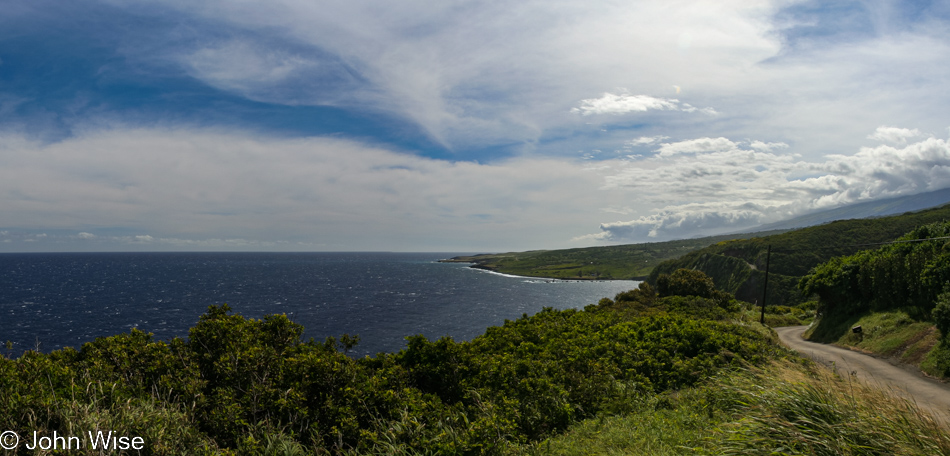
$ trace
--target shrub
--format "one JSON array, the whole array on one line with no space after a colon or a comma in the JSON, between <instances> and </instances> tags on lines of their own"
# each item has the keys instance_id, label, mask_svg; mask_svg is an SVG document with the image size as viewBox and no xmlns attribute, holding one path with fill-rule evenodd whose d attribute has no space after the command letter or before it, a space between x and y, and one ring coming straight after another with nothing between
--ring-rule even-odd
<instances>
[{"instance_id":1,"label":"shrub","mask_svg":"<svg viewBox=\"0 0 950 456\"><path fill-rule=\"evenodd\" d=\"M656 292L650 284L646 282L641 282L638 287L638 289L631 290L619 293L615 296L614 301L619 302L632 302L647 305L651 305L655 303L656 299Z\"/></svg>"},{"instance_id":2,"label":"shrub","mask_svg":"<svg viewBox=\"0 0 950 456\"><path fill-rule=\"evenodd\" d=\"M937 328L939 330L944 341L950 341L947 334L950 334L950 292L944 292L938 296L935 306L932 312L932 317Z\"/></svg>"},{"instance_id":3,"label":"shrub","mask_svg":"<svg viewBox=\"0 0 950 456\"><path fill-rule=\"evenodd\" d=\"M403 352L354 359L344 354L355 342L354 338L329 339L322 343L300 341L304 329L280 314L258 320L232 314L227 306L210 307L189 334L189 340L153 341L151 335L137 331L97 340L78 350L66 349L46 354L29 352L17 360L0 359L0 429L65 431L99 425L150 437L150 454L204 454L220 450L251 454L308 450L317 454L370 454L430 452L434 454L499 454L505 445L543 439L603 410L622 410L631 396L689 386L727 366L765 360L775 348L765 336L745 327L704 318L726 312L714 299L694 296L661 298L646 316L626 306L589 306L589 311L545 309L536 315L507 322L468 342L412 336ZM628 294L644 302L656 299L648 285ZM704 320L662 310L664 305L703 315Z\"/></svg>"},{"instance_id":4,"label":"shrub","mask_svg":"<svg viewBox=\"0 0 950 456\"><path fill-rule=\"evenodd\" d=\"M700 270L679 269L670 275L662 274L657 278L657 293L661 298L674 296L687 297L694 297L710 299L723 309L729 312L737 311L740 307L731 294L716 289L715 285L712 279Z\"/></svg>"},{"instance_id":5,"label":"shrub","mask_svg":"<svg viewBox=\"0 0 950 456\"><path fill-rule=\"evenodd\" d=\"M869 310L884 310L904 308L916 319L929 319L938 295L950 280L950 244L944 239L935 239L919 242L904 242L887 245L875 250L867 250L845 257L837 257L817 266L799 282L799 288L805 296L818 295L820 304L818 309L820 314L832 313L853 314ZM922 226L901 237L901 241L914 241L950 235L950 222Z\"/></svg>"}]
</instances>

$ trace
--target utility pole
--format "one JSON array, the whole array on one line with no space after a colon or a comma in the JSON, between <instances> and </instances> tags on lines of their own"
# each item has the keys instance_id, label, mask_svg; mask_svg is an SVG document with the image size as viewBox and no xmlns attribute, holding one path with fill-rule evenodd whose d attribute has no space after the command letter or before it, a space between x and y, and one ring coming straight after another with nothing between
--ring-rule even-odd
<instances>
[{"instance_id":1,"label":"utility pole","mask_svg":"<svg viewBox=\"0 0 950 456\"><path fill-rule=\"evenodd\" d=\"M769 273L770 256L771 250L771 245L769 244L768 246L766 262L765 273L765 277L764 281L762 302L761 309L760 323L764 325L764 319L767 297L767 292Z\"/></svg>"}]
</instances>

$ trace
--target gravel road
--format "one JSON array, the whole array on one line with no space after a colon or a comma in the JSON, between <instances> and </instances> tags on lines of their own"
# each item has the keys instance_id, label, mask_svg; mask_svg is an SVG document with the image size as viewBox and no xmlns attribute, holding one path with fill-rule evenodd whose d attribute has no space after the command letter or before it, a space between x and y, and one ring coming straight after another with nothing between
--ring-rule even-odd
<instances>
[{"instance_id":1,"label":"gravel road","mask_svg":"<svg viewBox=\"0 0 950 456\"><path fill-rule=\"evenodd\" d=\"M888 361L836 346L811 342L803 340L801 334L807 329L806 325L774 328L781 341L792 349L821 363L835 367L842 376L854 375L870 384L877 384L895 391L916 402L918 406L931 412L945 423L950 424L950 385L925 377L921 374L910 369L893 365Z\"/></svg>"}]
</instances>

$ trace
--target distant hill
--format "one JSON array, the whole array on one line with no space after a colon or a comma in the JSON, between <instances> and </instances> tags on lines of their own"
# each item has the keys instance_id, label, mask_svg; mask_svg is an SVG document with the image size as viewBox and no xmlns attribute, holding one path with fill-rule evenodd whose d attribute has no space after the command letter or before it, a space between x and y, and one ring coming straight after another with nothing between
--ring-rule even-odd
<instances>
[{"instance_id":1,"label":"distant hill","mask_svg":"<svg viewBox=\"0 0 950 456\"><path fill-rule=\"evenodd\" d=\"M655 266L666 260L677 258L683 255L714 243L732 239L738 239L777 233L781 231L775 231L768 233L750 233L726 235L662 242L555 250L545 250L462 256L440 261L447 262L461 262L474 263L473 267L514 275L533 277L580 280L601 280L614 279L641 280L646 278Z\"/></svg>"},{"instance_id":2,"label":"distant hill","mask_svg":"<svg viewBox=\"0 0 950 456\"><path fill-rule=\"evenodd\" d=\"M764 238L779 245L786 241L773 237L803 227L827 224L831 221L885 216L930 208L950 202L950 188L921 194L858 204L815 213L778 223L761 226L752 232L730 234L672 241L556 250L544 250L474 255L454 258L442 261L473 263L473 267L522 276L580 280L605 279L643 280L648 278L657 266L664 265L662 272L671 272L668 266L688 263L695 267L695 259L683 257L700 249L705 254L713 251L715 246L730 240L750 240L741 246L756 244L751 238ZM844 224L816 228L815 233L830 233L826 239L835 239L838 244L856 243L855 239L873 239L866 242L878 242L895 238L922 224L950 217L936 210L895 223L876 234L851 232L864 230L866 226L882 226L874 222L849 220ZM801 267L796 271L786 271L790 279L776 276L776 280L797 281L808 269L832 256L851 254L854 250L842 249L830 249L814 254L793 256ZM751 265L764 264L764 246L742 256L742 260ZM738 276L731 279L720 277L716 285L735 293L740 288L729 280L739 280ZM755 300L754 291L740 293L740 299ZM761 286L754 282L757 273L749 273L752 281L745 285L753 289ZM788 239L798 239L802 236L810 236L810 231L805 234L789 234ZM820 244L816 241L800 241L801 245ZM857 237L850 238L836 234L845 232ZM710 271L704 271L712 277L717 277ZM725 257L740 258L726 253ZM675 262L681 256L685 262ZM738 249L740 244L730 245Z\"/></svg>"},{"instance_id":3,"label":"distant hill","mask_svg":"<svg viewBox=\"0 0 950 456\"><path fill-rule=\"evenodd\" d=\"M811 268L836 256L850 255L858 251L877 247L861 245L891 241L924 224L950 220L950 204L940 207L893 216L863 219L844 220L766 236L719 242L658 264L646 281L654 283L660 274L672 272L679 268L698 269L712 277L718 288L735 294L737 298L750 302L762 299L763 278L768 247L772 248L770 271L768 304L794 304L806 299L797 289L798 282Z\"/></svg>"},{"instance_id":4,"label":"distant hill","mask_svg":"<svg viewBox=\"0 0 950 456\"><path fill-rule=\"evenodd\" d=\"M901 197L865 202L813 213L783 221L757 227L753 231L788 230L818 225L838 220L859 219L894 215L931 208L950 203L950 188L930 192Z\"/></svg>"}]
</instances>

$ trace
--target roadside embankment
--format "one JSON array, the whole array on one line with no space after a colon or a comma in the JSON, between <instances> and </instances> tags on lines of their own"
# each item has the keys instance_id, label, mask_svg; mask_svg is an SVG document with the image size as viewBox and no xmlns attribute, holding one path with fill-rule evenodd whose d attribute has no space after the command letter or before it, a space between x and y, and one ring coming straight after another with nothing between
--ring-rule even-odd
<instances>
[{"instance_id":1,"label":"roadside embankment","mask_svg":"<svg viewBox=\"0 0 950 456\"><path fill-rule=\"evenodd\" d=\"M885 360L838 346L807 341L802 338L802 333L806 332L807 326L794 326L775 328L780 340L794 350L817 361L835 368L840 375L846 378L853 377L874 385L896 392L942 419L945 424L950 424L950 386L934 379L928 378L906 365L895 365Z\"/></svg>"}]
</instances>

